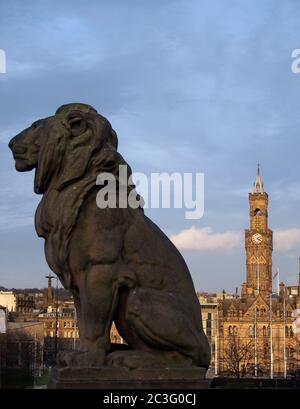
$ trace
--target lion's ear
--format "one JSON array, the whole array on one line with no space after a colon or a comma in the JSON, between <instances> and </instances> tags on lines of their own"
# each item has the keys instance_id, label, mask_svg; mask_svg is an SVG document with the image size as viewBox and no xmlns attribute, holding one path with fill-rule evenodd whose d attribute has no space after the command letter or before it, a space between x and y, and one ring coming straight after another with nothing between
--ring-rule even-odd
<instances>
[{"instance_id":1,"label":"lion's ear","mask_svg":"<svg viewBox=\"0 0 300 409\"><path fill-rule=\"evenodd\" d=\"M90 158L92 153L93 147L85 142L82 138L85 138L85 135L89 128L88 123L86 119L81 112L73 112L67 119L67 126L70 132L71 139L73 137L75 142L72 146L72 150L68 151L64 161L62 173L57 186L56 185L56 189L60 190L72 182L82 177L85 172ZM76 141L79 137L79 142L77 145Z\"/></svg>"},{"instance_id":2,"label":"lion's ear","mask_svg":"<svg viewBox=\"0 0 300 409\"><path fill-rule=\"evenodd\" d=\"M87 129L88 125L86 119L82 117L76 116L72 118L70 118L69 123L70 130L73 137L77 137L83 134Z\"/></svg>"}]
</instances>

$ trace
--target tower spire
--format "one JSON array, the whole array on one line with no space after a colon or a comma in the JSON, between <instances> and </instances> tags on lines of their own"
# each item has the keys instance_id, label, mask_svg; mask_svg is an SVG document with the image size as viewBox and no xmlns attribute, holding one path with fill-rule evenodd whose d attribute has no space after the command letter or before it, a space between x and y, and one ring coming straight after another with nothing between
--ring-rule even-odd
<instances>
[{"instance_id":1,"label":"tower spire","mask_svg":"<svg viewBox=\"0 0 300 409\"><path fill-rule=\"evenodd\" d=\"M258 163L257 166L257 173L253 187L253 193L258 193L260 194L264 193L264 188L262 179L260 175L260 163Z\"/></svg>"}]
</instances>

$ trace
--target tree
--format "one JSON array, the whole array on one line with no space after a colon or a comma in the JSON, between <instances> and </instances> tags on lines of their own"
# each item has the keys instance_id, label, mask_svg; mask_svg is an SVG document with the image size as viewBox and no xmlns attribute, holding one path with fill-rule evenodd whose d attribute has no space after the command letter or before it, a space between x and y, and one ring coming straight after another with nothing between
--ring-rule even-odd
<instances>
[{"instance_id":1,"label":"tree","mask_svg":"<svg viewBox=\"0 0 300 409\"><path fill-rule=\"evenodd\" d=\"M251 340L239 338L236 334L232 334L227 338L227 343L224 349L224 368L232 375L239 379L247 374L249 366L249 364L253 363L254 357L254 348L252 338Z\"/></svg>"},{"instance_id":2,"label":"tree","mask_svg":"<svg viewBox=\"0 0 300 409\"><path fill-rule=\"evenodd\" d=\"M286 350L287 362L287 366L288 372L294 375L300 376L300 339L296 336L294 336L294 337L287 347Z\"/></svg>"}]
</instances>

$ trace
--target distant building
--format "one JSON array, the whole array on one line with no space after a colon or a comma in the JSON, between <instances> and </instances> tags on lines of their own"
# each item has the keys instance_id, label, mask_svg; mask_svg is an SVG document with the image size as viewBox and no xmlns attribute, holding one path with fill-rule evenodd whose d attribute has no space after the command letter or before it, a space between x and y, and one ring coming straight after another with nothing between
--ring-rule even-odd
<instances>
[{"instance_id":1,"label":"distant building","mask_svg":"<svg viewBox=\"0 0 300 409\"><path fill-rule=\"evenodd\" d=\"M201 305L202 317L203 330L207 337L211 347L211 366L215 365L215 354L216 332L216 323L218 306L217 299L217 295L213 294L209 295L210 294L197 294L199 301Z\"/></svg>"},{"instance_id":2,"label":"distant building","mask_svg":"<svg viewBox=\"0 0 300 409\"><path fill-rule=\"evenodd\" d=\"M14 312L16 311L17 303L17 298L15 294L11 291L0 291L0 305L6 308L8 312Z\"/></svg>"},{"instance_id":3,"label":"distant building","mask_svg":"<svg viewBox=\"0 0 300 409\"><path fill-rule=\"evenodd\" d=\"M8 322L5 343L6 350L5 353L5 368L22 368L34 373L39 373L41 369L43 361L43 347L44 343L43 330L43 325L39 322Z\"/></svg>"},{"instance_id":4,"label":"distant building","mask_svg":"<svg viewBox=\"0 0 300 409\"><path fill-rule=\"evenodd\" d=\"M16 307L15 311L18 313L33 313L33 312L35 308L35 300L33 295L30 295L25 293L21 293L16 295Z\"/></svg>"},{"instance_id":5,"label":"distant building","mask_svg":"<svg viewBox=\"0 0 300 409\"><path fill-rule=\"evenodd\" d=\"M6 351L7 341L6 343L7 337L7 315L6 308L1 306L0 307L0 389L2 386L2 380L3 368L6 368Z\"/></svg>"},{"instance_id":6,"label":"distant building","mask_svg":"<svg viewBox=\"0 0 300 409\"><path fill-rule=\"evenodd\" d=\"M57 336L59 338L79 339L79 331L77 325L75 309L73 301L69 301L59 305L56 312L56 307L49 306L46 312L40 313L38 316L39 321L43 322L44 326L44 337L53 337Z\"/></svg>"},{"instance_id":7,"label":"distant building","mask_svg":"<svg viewBox=\"0 0 300 409\"><path fill-rule=\"evenodd\" d=\"M7 317L6 308L0 305L0 334L5 334L7 331Z\"/></svg>"},{"instance_id":8,"label":"distant building","mask_svg":"<svg viewBox=\"0 0 300 409\"><path fill-rule=\"evenodd\" d=\"M32 313L35 308L35 300L33 295L25 293L16 293L12 291L0 291L0 305L4 306L7 310L7 312L12 313Z\"/></svg>"}]
</instances>

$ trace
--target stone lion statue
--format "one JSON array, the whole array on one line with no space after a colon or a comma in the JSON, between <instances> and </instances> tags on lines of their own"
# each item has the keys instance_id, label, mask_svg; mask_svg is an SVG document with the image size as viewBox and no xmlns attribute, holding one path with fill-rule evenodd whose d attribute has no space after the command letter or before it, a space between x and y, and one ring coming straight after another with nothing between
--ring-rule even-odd
<instances>
[{"instance_id":1,"label":"stone lion statue","mask_svg":"<svg viewBox=\"0 0 300 409\"><path fill-rule=\"evenodd\" d=\"M36 211L35 224L37 234L45 239L45 255L51 270L56 273L62 283L73 295L77 313L80 336L80 351L58 355L58 365L71 367L112 365L133 368L164 365L179 364L208 367L210 360L210 348L202 327L201 311L190 274L184 259L170 240L144 213L143 208L99 208L96 203L97 192L102 188L96 185L96 177L104 171L117 175L119 165L126 165L130 175L130 168L117 150L118 142L117 136L110 123L91 106L79 103L72 103L60 107L53 116L37 121L12 139L9 144L14 156L16 169L21 172L35 169L34 192L43 196ZM113 321L126 344L118 350L110 342L110 329Z\"/></svg>"}]
</instances>

